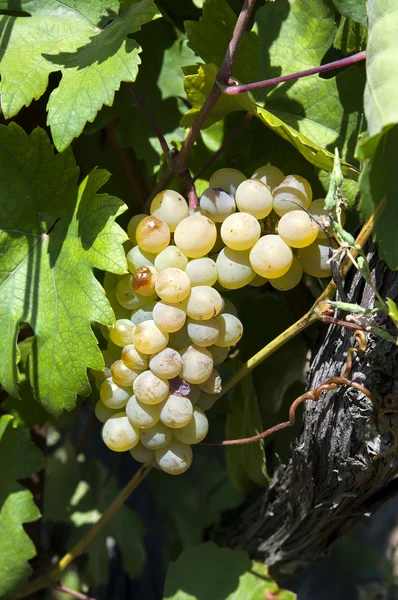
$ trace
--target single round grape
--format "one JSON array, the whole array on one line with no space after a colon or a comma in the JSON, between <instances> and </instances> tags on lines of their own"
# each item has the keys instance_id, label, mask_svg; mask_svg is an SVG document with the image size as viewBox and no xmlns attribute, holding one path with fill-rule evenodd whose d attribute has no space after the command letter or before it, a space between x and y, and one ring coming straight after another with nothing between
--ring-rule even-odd
<instances>
[{"instance_id":1,"label":"single round grape","mask_svg":"<svg viewBox=\"0 0 398 600\"><path fill-rule=\"evenodd\" d=\"M260 180L272 189L279 183L283 180L285 176L283 172L278 168L269 164L264 166L260 167L253 173L252 178Z\"/></svg>"},{"instance_id":2,"label":"single round grape","mask_svg":"<svg viewBox=\"0 0 398 600\"><path fill-rule=\"evenodd\" d=\"M213 369L211 374L209 378L204 382L198 385L203 392L211 394L219 394L222 390L222 380L219 374L216 369Z\"/></svg>"},{"instance_id":3,"label":"single round grape","mask_svg":"<svg viewBox=\"0 0 398 600\"><path fill-rule=\"evenodd\" d=\"M139 246L135 246L129 250L126 256L129 271L133 274L142 267L153 267L156 258L156 254L143 251Z\"/></svg>"},{"instance_id":4,"label":"single round grape","mask_svg":"<svg viewBox=\"0 0 398 600\"><path fill-rule=\"evenodd\" d=\"M239 251L247 250L254 246L254 245L260 237L261 231L260 225L257 219L248 213L240 212L228 217L223 223L221 227L221 236L225 244L230 248Z\"/></svg>"},{"instance_id":5,"label":"single round grape","mask_svg":"<svg viewBox=\"0 0 398 600\"><path fill-rule=\"evenodd\" d=\"M312 190L308 181L303 177L295 175L289 175L282 180L273 190L273 207L275 211L279 216L283 216L285 213L302 208L308 209L311 203L312 197Z\"/></svg>"},{"instance_id":6,"label":"single round grape","mask_svg":"<svg viewBox=\"0 0 398 600\"><path fill-rule=\"evenodd\" d=\"M178 351L169 347L163 350L159 353L152 355L150 359L149 366L150 370L157 376L164 379L171 379L179 375L182 368L182 360Z\"/></svg>"},{"instance_id":7,"label":"single round grape","mask_svg":"<svg viewBox=\"0 0 398 600\"><path fill-rule=\"evenodd\" d=\"M192 288L190 293L184 304L184 308L187 315L191 318L197 320L207 320L213 318L221 311L222 305L222 300L218 291L209 286L197 286Z\"/></svg>"},{"instance_id":8,"label":"single round grape","mask_svg":"<svg viewBox=\"0 0 398 600\"><path fill-rule=\"evenodd\" d=\"M255 275L250 262L250 250L238 251L225 247L219 254L216 262L218 274L218 281L225 289L238 289L243 287L250 283L254 279Z\"/></svg>"},{"instance_id":9,"label":"single round grape","mask_svg":"<svg viewBox=\"0 0 398 600\"><path fill-rule=\"evenodd\" d=\"M314 277L318 278L331 277L331 270L329 262L329 245L327 241L317 240L313 244L299 250L298 254L298 258L302 266L304 272Z\"/></svg>"},{"instance_id":10,"label":"single round grape","mask_svg":"<svg viewBox=\"0 0 398 600\"><path fill-rule=\"evenodd\" d=\"M207 436L209 425L208 420L202 409L194 407L192 418L184 427L176 429L173 433L173 436L179 441L188 445L200 443Z\"/></svg>"},{"instance_id":11,"label":"single round grape","mask_svg":"<svg viewBox=\"0 0 398 600\"><path fill-rule=\"evenodd\" d=\"M116 298L119 304L126 309L130 310L134 310L138 308L144 304L147 300L146 298L135 293L132 286L133 275L125 275L118 283L116 289Z\"/></svg>"},{"instance_id":12,"label":"single round grape","mask_svg":"<svg viewBox=\"0 0 398 600\"><path fill-rule=\"evenodd\" d=\"M140 463L148 463L155 459L155 451L147 448L139 441L135 447L129 451L134 460Z\"/></svg>"},{"instance_id":13,"label":"single round grape","mask_svg":"<svg viewBox=\"0 0 398 600\"><path fill-rule=\"evenodd\" d=\"M325 199L317 199L312 202L308 209L309 213L313 216L315 221L318 225L318 239L322 239L326 240L327 236L324 230L321 225L328 227L330 223L330 217L328 212L324 206ZM344 227L346 216L343 211L341 214L341 222ZM335 219L337 218L334 211L333 215Z\"/></svg>"},{"instance_id":14,"label":"single round grape","mask_svg":"<svg viewBox=\"0 0 398 600\"><path fill-rule=\"evenodd\" d=\"M218 337L219 333L218 325L214 319L209 320L205 321L197 321L189 318L187 326L188 330L188 334L193 344L200 347L206 347L210 346L215 343Z\"/></svg>"},{"instance_id":15,"label":"single round grape","mask_svg":"<svg viewBox=\"0 0 398 600\"><path fill-rule=\"evenodd\" d=\"M136 237L136 230L138 225L142 220L148 216L149 215L143 214L138 214L133 216L130 220L128 224L127 230L128 236L131 242L135 245L137 244Z\"/></svg>"},{"instance_id":16,"label":"single round grape","mask_svg":"<svg viewBox=\"0 0 398 600\"><path fill-rule=\"evenodd\" d=\"M156 195L152 201L150 207L150 214L159 218L166 222L171 232L174 232L177 226L184 218L188 217L189 211L187 201L177 191L171 190L164 190Z\"/></svg>"},{"instance_id":17,"label":"single round grape","mask_svg":"<svg viewBox=\"0 0 398 600\"><path fill-rule=\"evenodd\" d=\"M318 233L318 226L305 211L299 210L295 211L291 211L282 216L278 224L278 235L290 246L296 248L302 248L307 246L314 242Z\"/></svg>"},{"instance_id":18,"label":"single round grape","mask_svg":"<svg viewBox=\"0 0 398 600\"><path fill-rule=\"evenodd\" d=\"M131 449L139 442L139 432L137 428L133 427L129 421L125 412L119 412L109 418L105 423L102 429L102 438L107 447L116 452L123 452Z\"/></svg>"},{"instance_id":19,"label":"single round grape","mask_svg":"<svg viewBox=\"0 0 398 600\"><path fill-rule=\"evenodd\" d=\"M154 265L158 272L160 272L168 268L178 268L184 271L188 263L188 259L175 245L170 245L157 255L154 262Z\"/></svg>"},{"instance_id":20,"label":"single round grape","mask_svg":"<svg viewBox=\"0 0 398 600\"><path fill-rule=\"evenodd\" d=\"M99 399L96 404L95 407L95 415L98 420L103 423L105 423L109 418L115 414L117 409L112 409L107 406Z\"/></svg>"},{"instance_id":21,"label":"single round grape","mask_svg":"<svg viewBox=\"0 0 398 600\"><path fill-rule=\"evenodd\" d=\"M170 333L169 340L169 346L174 349L180 350L190 345L191 341L188 335L187 326L185 323L182 328L176 332Z\"/></svg>"},{"instance_id":22,"label":"single round grape","mask_svg":"<svg viewBox=\"0 0 398 600\"><path fill-rule=\"evenodd\" d=\"M199 387L193 384L189 384L190 386L190 390L188 396L192 403L194 405L199 398L202 392L201 391Z\"/></svg>"},{"instance_id":23,"label":"single round grape","mask_svg":"<svg viewBox=\"0 0 398 600\"><path fill-rule=\"evenodd\" d=\"M230 299L224 296L223 297L222 299L223 303L221 313L226 313L231 314L237 317L238 315L238 311L236 307Z\"/></svg>"},{"instance_id":24,"label":"single round grape","mask_svg":"<svg viewBox=\"0 0 398 600\"><path fill-rule=\"evenodd\" d=\"M293 254L291 248L277 235L271 233L260 238L250 252L250 263L254 271L261 276L270 279L280 277L286 273L290 267L293 259Z\"/></svg>"},{"instance_id":25,"label":"single round grape","mask_svg":"<svg viewBox=\"0 0 398 600\"><path fill-rule=\"evenodd\" d=\"M273 198L270 187L262 181L258 179L248 179L240 184L236 192L236 203L240 211L249 214L257 219L262 219L269 215L273 207Z\"/></svg>"},{"instance_id":26,"label":"single round grape","mask_svg":"<svg viewBox=\"0 0 398 600\"><path fill-rule=\"evenodd\" d=\"M226 313L224 313L215 318L219 327L219 336L215 344L216 346L225 347L229 347L238 343L238 341L242 338L243 332L243 326L240 320L236 316Z\"/></svg>"},{"instance_id":27,"label":"single round grape","mask_svg":"<svg viewBox=\"0 0 398 600\"><path fill-rule=\"evenodd\" d=\"M156 300L152 300L146 303L132 313L130 319L132 323L136 326L143 322L147 320L151 320L153 317L153 310L156 304Z\"/></svg>"},{"instance_id":28,"label":"single round grape","mask_svg":"<svg viewBox=\"0 0 398 600\"><path fill-rule=\"evenodd\" d=\"M110 370L113 381L117 385L121 387L128 387L132 386L135 379L139 375L140 371L133 370L126 366L126 364L121 360L116 360L112 365Z\"/></svg>"},{"instance_id":29,"label":"single round grape","mask_svg":"<svg viewBox=\"0 0 398 600\"><path fill-rule=\"evenodd\" d=\"M180 269L174 268L169 268L162 271L159 275L156 281L156 292L161 299L166 302L175 303L183 301L189 294L191 287L190 281L188 275Z\"/></svg>"},{"instance_id":30,"label":"single round grape","mask_svg":"<svg viewBox=\"0 0 398 600\"><path fill-rule=\"evenodd\" d=\"M218 396L213 394L209 394L204 392L202 392L195 406L206 412L207 411L211 409L217 400Z\"/></svg>"},{"instance_id":31,"label":"single round grape","mask_svg":"<svg viewBox=\"0 0 398 600\"><path fill-rule=\"evenodd\" d=\"M233 195L234 197L238 187L246 178L244 174L237 169L229 168L223 168L214 172L210 177L209 186L215 188L220 188Z\"/></svg>"},{"instance_id":32,"label":"single round grape","mask_svg":"<svg viewBox=\"0 0 398 600\"><path fill-rule=\"evenodd\" d=\"M255 274L255 277L251 280L249 285L253 287L260 287L269 281L265 278L257 274Z\"/></svg>"},{"instance_id":33,"label":"single round grape","mask_svg":"<svg viewBox=\"0 0 398 600\"><path fill-rule=\"evenodd\" d=\"M157 463L161 470L171 475L178 475L184 473L190 466L192 462L192 451L191 447L176 440L172 440L168 446L162 449L158 449L155 454Z\"/></svg>"},{"instance_id":34,"label":"single round grape","mask_svg":"<svg viewBox=\"0 0 398 600\"><path fill-rule=\"evenodd\" d=\"M128 419L133 426L142 429L146 429L152 427L158 423L160 416L161 404L151 405L139 402L134 394L129 399L125 409Z\"/></svg>"},{"instance_id":35,"label":"single round grape","mask_svg":"<svg viewBox=\"0 0 398 600\"><path fill-rule=\"evenodd\" d=\"M116 384L110 376L102 384L100 390L100 398L103 403L109 408L116 409L124 408L132 392L130 388L124 388Z\"/></svg>"},{"instance_id":36,"label":"single round grape","mask_svg":"<svg viewBox=\"0 0 398 600\"><path fill-rule=\"evenodd\" d=\"M144 447L155 450L163 448L167 446L170 442L172 438L172 431L160 421L157 424L150 428L144 430L140 430L140 440Z\"/></svg>"},{"instance_id":37,"label":"single round grape","mask_svg":"<svg viewBox=\"0 0 398 600\"><path fill-rule=\"evenodd\" d=\"M153 313L153 319L155 323L162 331L170 333L176 332L182 328L186 320L186 314L182 307L182 303L174 304L168 303L163 301L159 301L154 308Z\"/></svg>"},{"instance_id":38,"label":"single round grape","mask_svg":"<svg viewBox=\"0 0 398 600\"><path fill-rule=\"evenodd\" d=\"M179 223L174 234L174 241L177 247L189 258L199 258L208 254L213 247L215 243L217 235L217 230L215 224L208 218L198 213L188 217Z\"/></svg>"},{"instance_id":39,"label":"single round grape","mask_svg":"<svg viewBox=\"0 0 398 600\"><path fill-rule=\"evenodd\" d=\"M216 264L211 258L203 257L202 258L194 259L189 262L185 269L185 272L189 277L192 287L200 285L205 286L213 286L216 281L217 281L218 275Z\"/></svg>"},{"instance_id":40,"label":"single round grape","mask_svg":"<svg viewBox=\"0 0 398 600\"><path fill-rule=\"evenodd\" d=\"M191 419L193 414L193 407L192 403L188 397L170 394L162 405L160 416L161 422L172 429L185 426Z\"/></svg>"},{"instance_id":41,"label":"single round grape","mask_svg":"<svg viewBox=\"0 0 398 600\"><path fill-rule=\"evenodd\" d=\"M142 251L153 253L159 253L169 245L170 241L170 229L165 221L155 216L148 216L138 224L136 231L136 239Z\"/></svg>"},{"instance_id":42,"label":"single round grape","mask_svg":"<svg viewBox=\"0 0 398 600\"><path fill-rule=\"evenodd\" d=\"M200 200L200 210L203 215L209 218L214 222L222 223L227 217L235 212L236 207L233 195L219 188L209 187L202 194Z\"/></svg>"},{"instance_id":43,"label":"single round grape","mask_svg":"<svg viewBox=\"0 0 398 600\"><path fill-rule=\"evenodd\" d=\"M133 286L134 291L138 294L146 297L155 295L156 284L159 274L154 267L143 266L138 269L134 275L132 280Z\"/></svg>"},{"instance_id":44,"label":"single round grape","mask_svg":"<svg viewBox=\"0 0 398 600\"><path fill-rule=\"evenodd\" d=\"M145 354L152 354L162 351L168 344L169 338L168 333L160 330L153 320L149 320L139 324L135 330L133 342L136 349Z\"/></svg>"},{"instance_id":45,"label":"single round grape","mask_svg":"<svg viewBox=\"0 0 398 600\"><path fill-rule=\"evenodd\" d=\"M297 286L301 279L303 273L303 269L300 262L296 256L294 256L292 264L286 274L281 277L274 279L270 280L271 286L278 290L283 291L287 291L292 289Z\"/></svg>"},{"instance_id":46,"label":"single round grape","mask_svg":"<svg viewBox=\"0 0 398 600\"><path fill-rule=\"evenodd\" d=\"M227 357L229 352L229 348L227 347L219 347L214 345L210 347L209 347L213 360L214 365L217 366L221 364L225 361Z\"/></svg>"},{"instance_id":47,"label":"single round grape","mask_svg":"<svg viewBox=\"0 0 398 600\"><path fill-rule=\"evenodd\" d=\"M130 320L126 319L120 319L115 322L115 324L110 328L109 333L111 341L118 346L122 347L133 342L133 338L134 332L136 328L134 324Z\"/></svg>"},{"instance_id":48,"label":"single round grape","mask_svg":"<svg viewBox=\"0 0 398 600\"><path fill-rule=\"evenodd\" d=\"M213 367L213 361L212 356L208 349L191 345L186 348L182 349L180 353L182 358L183 365L180 374L181 378L190 383L196 384L203 383L211 374Z\"/></svg>"},{"instance_id":49,"label":"single round grape","mask_svg":"<svg viewBox=\"0 0 398 600\"><path fill-rule=\"evenodd\" d=\"M103 357L104 363L104 370L101 371L90 368L90 372L95 379L102 381L109 377L111 375L110 368L114 360L110 353L106 350L102 350L101 353Z\"/></svg>"},{"instance_id":50,"label":"single round grape","mask_svg":"<svg viewBox=\"0 0 398 600\"><path fill-rule=\"evenodd\" d=\"M133 388L134 394L139 401L145 404L153 405L158 404L164 400L169 394L169 382L154 375L149 369L140 374L135 380L133 384Z\"/></svg>"},{"instance_id":51,"label":"single round grape","mask_svg":"<svg viewBox=\"0 0 398 600\"><path fill-rule=\"evenodd\" d=\"M148 368L149 360L149 356L146 354L140 352L135 348L134 344L129 344L122 349L121 355L121 359L124 363L128 367L133 370L137 370L139 371L144 370Z\"/></svg>"}]
</instances>

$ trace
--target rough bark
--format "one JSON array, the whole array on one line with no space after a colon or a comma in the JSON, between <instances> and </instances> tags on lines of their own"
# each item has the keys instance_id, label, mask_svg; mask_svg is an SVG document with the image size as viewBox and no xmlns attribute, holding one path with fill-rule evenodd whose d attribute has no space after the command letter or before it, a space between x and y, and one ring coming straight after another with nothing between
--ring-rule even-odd
<instances>
[{"instance_id":1,"label":"rough bark","mask_svg":"<svg viewBox=\"0 0 398 600\"><path fill-rule=\"evenodd\" d=\"M376 511L387 499L398 492L398 453L372 462L373 456L391 447L393 438L380 421L370 400L363 394L352 388L342 387L335 391L323 392L319 401L306 403L301 434L292 445L292 456L288 463L277 468L271 485L265 494L253 500L244 508L235 521L217 535L218 543L247 550L252 557L265 562L277 576L294 575L324 554L333 542L353 526L357 520ZM371 390L380 406L388 393L396 396L398 405L398 348L389 342L368 335L366 356L355 355L350 378ZM334 325L329 327L320 346L313 354L307 389L313 389L330 377L341 374L348 348L354 344L353 331ZM393 273L378 259L374 245L369 245L368 258L374 282L382 297L396 298L398 293L398 273ZM373 308L375 298L371 289L353 269L345 284L345 291L350 302ZM398 431L398 415L387 416L390 426ZM388 317L377 313L372 319L372 323L387 323Z\"/></svg>"}]
</instances>

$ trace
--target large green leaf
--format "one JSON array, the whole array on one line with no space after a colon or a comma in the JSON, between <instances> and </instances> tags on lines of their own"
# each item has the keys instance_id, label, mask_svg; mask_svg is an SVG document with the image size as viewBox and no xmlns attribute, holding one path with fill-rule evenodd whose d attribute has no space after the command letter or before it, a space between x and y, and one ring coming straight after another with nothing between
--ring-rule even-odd
<instances>
[{"instance_id":1,"label":"large green leaf","mask_svg":"<svg viewBox=\"0 0 398 600\"><path fill-rule=\"evenodd\" d=\"M128 7L124 13L116 17L105 27L101 27L105 14L114 16L119 4L113 0L100 2L79 0L70 4L56 0L39 0L35 2L24 2L23 9L31 13L30 17L6 16L0 17L0 26L3 32L0 60L1 82L0 86L2 107L5 118L13 117L21 108L42 95L47 87L49 74L56 71L62 71L61 83L51 94L48 104L48 120L57 150L63 150L81 133L86 122L92 121L103 104L111 105L116 91L122 81L134 81L138 73L140 46L130 36L158 14L152 0L143 0Z\"/></svg>"},{"instance_id":2,"label":"large green leaf","mask_svg":"<svg viewBox=\"0 0 398 600\"><path fill-rule=\"evenodd\" d=\"M367 26L366 0L333 0L333 3L337 9L343 16L348 18L364 26Z\"/></svg>"},{"instance_id":3,"label":"large green leaf","mask_svg":"<svg viewBox=\"0 0 398 600\"><path fill-rule=\"evenodd\" d=\"M213 542L207 542L198 546L190 548L182 552L178 559L169 566L165 582L164 600L263 600L268 597L280 600L293 600L297 597L291 592L281 590L274 580L270 577L266 566L251 561L246 552L217 547Z\"/></svg>"},{"instance_id":4,"label":"large green leaf","mask_svg":"<svg viewBox=\"0 0 398 600\"><path fill-rule=\"evenodd\" d=\"M29 136L18 126L12 123L8 127L0 126L0 241L2 248L0 259L0 353L2 357L0 368L0 382L11 395L18 396L18 355L16 342L21 323L29 323L36 334L29 362L29 378L36 397L48 411L58 415L64 409L71 410L76 402L76 394L89 395L90 388L86 373L86 367L102 369L102 357L90 325L92 321L110 325L113 320L113 313L102 288L92 273L93 267L118 273L127 271L122 243L127 236L113 220L126 208L121 201L105 194L97 194L97 190L107 181L109 173L95 169L78 185L78 172L71 150L55 156L46 133L38 128Z\"/></svg>"},{"instance_id":5,"label":"large green leaf","mask_svg":"<svg viewBox=\"0 0 398 600\"><path fill-rule=\"evenodd\" d=\"M31 442L29 432L25 427L14 427L13 418L9 415L0 417L0 470L1 474L0 495L0 597L8 595L26 582L32 571L28 563L36 554L34 545L24 530L23 524L35 521L40 517L40 513L34 502L32 493L18 483L19 480L27 478L44 467L44 459L37 447Z\"/></svg>"}]
</instances>

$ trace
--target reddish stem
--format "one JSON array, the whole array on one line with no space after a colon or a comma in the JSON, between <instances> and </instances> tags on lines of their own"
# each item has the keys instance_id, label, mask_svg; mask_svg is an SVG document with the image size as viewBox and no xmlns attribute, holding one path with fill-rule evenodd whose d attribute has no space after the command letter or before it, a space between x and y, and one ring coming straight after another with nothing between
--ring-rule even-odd
<instances>
[{"instance_id":1,"label":"reddish stem","mask_svg":"<svg viewBox=\"0 0 398 600\"><path fill-rule=\"evenodd\" d=\"M232 85L224 87L220 84L224 93L228 95L236 95L254 90L263 88L285 82L290 81L339 68L353 64L366 59L366 51L362 51L351 56L316 67L287 75L247 84L237 85Z\"/></svg>"},{"instance_id":2,"label":"reddish stem","mask_svg":"<svg viewBox=\"0 0 398 600\"><path fill-rule=\"evenodd\" d=\"M194 212L198 209L199 205L199 201L193 180L189 170L187 170L181 174L181 177L184 181L188 198L189 210L190 214Z\"/></svg>"},{"instance_id":3,"label":"reddish stem","mask_svg":"<svg viewBox=\"0 0 398 600\"><path fill-rule=\"evenodd\" d=\"M170 158L170 150L167 142L156 122L153 117L149 109L146 105L141 96L136 88L133 83L127 83L128 88L139 106L145 115L154 132L158 138L159 142L164 153L168 161Z\"/></svg>"}]
</instances>

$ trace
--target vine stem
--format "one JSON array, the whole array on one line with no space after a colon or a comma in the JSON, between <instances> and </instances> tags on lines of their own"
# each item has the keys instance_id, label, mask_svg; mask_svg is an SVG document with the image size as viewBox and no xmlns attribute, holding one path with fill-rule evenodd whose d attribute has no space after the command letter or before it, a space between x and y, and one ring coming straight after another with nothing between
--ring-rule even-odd
<instances>
[{"instance_id":1,"label":"vine stem","mask_svg":"<svg viewBox=\"0 0 398 600\"><path fill-rule=\"evenodd\" d=\"M117 512L131 494L145 478L153 467L144 463L140 468L126 485L119 493L100 518L82 537L69 552L62 557L51 571L27 583L20 593L13 598L23 598L32 594L42 589L53 585L58 580L60 575L71 563L76 558L84 551L87 546L98 534Z\"/></svg>"},{"instance_id":2,"label":"vine stem","mask_svg":"<svg viewBox=\"0 0 398 600\"><path fill-rule=\"evenodd\" d=\"M67 594L79 600L95 600L94 598L87 596L87 595L72 589L66 586L62 585L58 585L55 589L60 592Z\"/></svg>"},{"instance_id":3,"label":"vine stem","mask_svg":"<svg viewBox=\"0 0 398 600\"><path fill-rule=\"evenodd\" d=\"M295 80L315 74L321 73L351 65L366 59L366 51L362 51L351 56L316 67L286 75L252 83L239 85L235 85L221 86L222 91L228 95L236 95L263 88L289 81Z\"/></svg>"},{"instance_id":4,"label":"vine stem","mask_svg":"<svg viewBox=\"0 0 398 600\"><path fill-rule=\"evenodd\" d=\"M199 207L199 201L195 187L194 182L190 173L187 169L181 176L185 184L186 189L188 198L189 210L190 214L195 212Z\"/></svg>"}]
</instances>

